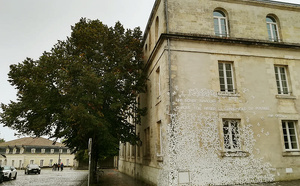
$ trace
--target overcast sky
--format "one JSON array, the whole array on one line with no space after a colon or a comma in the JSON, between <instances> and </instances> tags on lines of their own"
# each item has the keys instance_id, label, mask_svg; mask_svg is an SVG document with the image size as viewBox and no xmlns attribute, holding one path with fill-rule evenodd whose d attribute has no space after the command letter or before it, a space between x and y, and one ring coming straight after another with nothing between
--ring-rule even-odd
<instances>
[{"instance_id":1,"label":"overcast sky","mask_svg":"<svg viewBox=\"0 0 300 186\"><path fill-rule=\"evenodd\" d=\"M125 28L134 28L140 26L143 32L155 0L0 0L0 91L0 102L7 104L11 100L16 100L16 92L12 86L7 82L9 69L9 65L22 62L27 56L36 60L45 51L49 51L58 40L64 40L71 34L71 26L78 22L81 17L85 17L89 19L98 19L109 26L113 26L119 20ZM12 140L17 138L14 134L13 130L3 127L0 123L0 138L4 138L7 141ZM282 2L287 2L300 4L300 0L282 0Z\"/></svg>"}]
</instances>

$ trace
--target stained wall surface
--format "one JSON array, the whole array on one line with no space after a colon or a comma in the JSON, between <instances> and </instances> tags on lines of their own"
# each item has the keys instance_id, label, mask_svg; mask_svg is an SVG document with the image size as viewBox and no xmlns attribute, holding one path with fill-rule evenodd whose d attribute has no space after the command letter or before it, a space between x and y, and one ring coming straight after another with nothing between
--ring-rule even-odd
<instances>
[{"instance_id":1,"label":"stained wall surface","mask_svg":"<svg viewBox=\"0 0 300 186\"><path fill-rule=\"evenodd\" d=\"M185 1L175 0L161 1L157 0L152 12L145 34L144 42L145 64L148 76L147 87L147 92L139 97L141 107L148 107L148 114L143 118L141 126L137 126L137 133L143 142L138 146L132 146L128 144L121 144L119 167L121 171L138 178L159 185L178 185L183 184L204 185L215 184L219 185L266 182L281 180L298 179L300 175L299 120L300 103L299 99L300 93L300 6L281 3L274 3L250 0L246 1L220 0L189 0ZM221 11L227 16L229 34L225 37L215 36L213 13L214 9ZM233 79L234 91L230 92L221 90L219 63L230 64ZM288 90L288 94L279 94L275 71L275 67L284 67ZM279 41L270 41L266 24L266 16L271 16L277 21ZM285 144L288 140L282 124L293 123L295 132L293 139L299 147L287 150ZM226 146L228 141L235 141L240 148L228 150ZM238 130L232 128L229 136L226 122L238 124Z\"/></svg>"}]
</instances>

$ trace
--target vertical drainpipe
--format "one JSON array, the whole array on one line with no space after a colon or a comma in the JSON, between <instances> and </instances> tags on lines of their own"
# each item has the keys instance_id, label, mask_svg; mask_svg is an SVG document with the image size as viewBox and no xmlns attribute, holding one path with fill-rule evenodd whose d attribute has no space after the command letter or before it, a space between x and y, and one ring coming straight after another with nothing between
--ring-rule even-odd
<instances>
[{"instance_id":1,"label":"vertical drainpipe","mask_svg":"<svg viewBox=\"0 0 300 186\"><path fill-rule=\"evenodd\" d=\"M172 77L171 64L171 56L170 43L170 39L168 38L167 41L168 60L168 69L169 75L168 73L169 77L169 93L170 99L169 114L172 114L173 112L173 108L172 104L173 100L172 95L172 79L171 75ZM166 26L166 28L167 38L169 33L169 27L168 10L168 0L164 0L165 14Z\"/></svg>"},{"instance_id":2,"label":"vertical drainpipe","mask_svg":"<svg viewBox=\"0 0 300 186\"><path fill-rule=\"evenodd\" d=\"M168 0L164 0L165 10L166 28L167 42L168 61L169 79L169 88L170 104L169 108L170 120L170 125L171 131L174 131L174 125L172 120L173 110L173 104L172 106L173 101L172 92L173 92L172 85L172 79L171 58L171 53L170 44L171 42L169 36L170 31L169 30L169 26L168 7ZM168 183L169 185L173 183L174 181L174 174L176 174L172 168L172 166L168 177ZM172 145L176 145L174 140L172 140L174 137L174 132L171 137L171 141L170 142L174 144ZM176 154L176 153L173 149L173 152L171 152L171 155L172 156L172 154ZM170 183L170 181L169 176L173 179ZM172 158L170 159L174 158L175 157L171 157Z\"/></svg>"}]
</instances>

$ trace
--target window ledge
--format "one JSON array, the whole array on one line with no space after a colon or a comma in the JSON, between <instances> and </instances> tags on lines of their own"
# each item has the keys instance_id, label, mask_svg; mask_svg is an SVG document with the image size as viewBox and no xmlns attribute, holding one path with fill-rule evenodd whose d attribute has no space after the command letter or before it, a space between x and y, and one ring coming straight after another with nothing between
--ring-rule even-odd
<instances>
[{"instance_id":1,"label":"window ledge","mask_svg":"<svg viewBox=\"0 0 300 186\"><path fill-rule=\"evenodd\" d=\"M279 99L296 99L296 96L288 95L276 95L276 98Z\"/></svg>"},{"instance_id":2,"label":"window ledge","mask_svg":"<svg viewBox=\"0 0 300 186\"><path fill-rule=\"evenodd\" d=\"M219 96L228 97L240 97L240 94L235 92L226 92L221 91L217 92L218 97Z\"/></svg>"},{"instance_id":3,"label":"window ledge","mask_svg":"<svg viewBox=\"0 0 300 186\"><path fill-rule=\"evenodd\" d=\"M161 155L157 155L157 161L159 162L163 162L163 156Z\"/></svg>"},{"instance_id":4,"label":"window ledge","mask_svg":"<svg viewBox=\"0 0 300 186\"><path fill-rule=\"evenodd\" d=\"M248 157L250 155L249 152L241 151L223 151L222 153L221 151L221 156L224 157Z\"/></svg>"},{"instance_id":5,"label":"window ledge","mask_svg":"<svg viewBox=\"0 0 300 186\"><path fill-rule=\"evenodd\" d=\"M296 156L300 156L300 150L296 150L298 151L286 151L282 153L282 156L285 157Z\"/></svg>"}]
</instances>

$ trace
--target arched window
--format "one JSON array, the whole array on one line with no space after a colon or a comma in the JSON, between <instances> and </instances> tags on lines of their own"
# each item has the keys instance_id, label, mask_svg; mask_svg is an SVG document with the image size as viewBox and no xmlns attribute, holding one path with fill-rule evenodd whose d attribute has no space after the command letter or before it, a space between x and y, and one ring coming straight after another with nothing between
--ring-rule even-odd
<instances>
[{"instance_id":1,"label":"arched window","mask_svg":"<svg viewBox=\"0 0 300 186\"><path fill-rule=\"evenodd\" d=\"M149 30L149 52L151 50L152 44L152 39L151 30Z\"/></svg>"},{"instance_id":2,"label":"arched window","mask_svg":"<svg viewBox=\"0 0 300 186\"><path fill-rule=\"evenodd\" d=\"M229 36L228 27L228 21L225 14L222 11L216 10L213 12L214 22L214 27L215 35L218 36L223 37L227 37Z\"/></svg>"},{"instance_id":3,"label":"arched window","mask_svg":"<svg viewBox=\"0 0 300 186\"><path fill-rule=\"evenodd\" d=\"M157 15L155 23L155 41L159 40L158 39L159 25L159 18Z\"/></svg>"},{"instance_id":4,"label":"arched window","mask_svg":"<svg viewBox=\"0 0 300 186\"><path fill-rule=\"evenodd\" d=\"M267 16L266 19L267 28L269 37L270 42L271 41L275 41L275 42L280 40L278 32L278 26L276 21L273 17L269 16Z\"/></svg>"}]
</instances>

